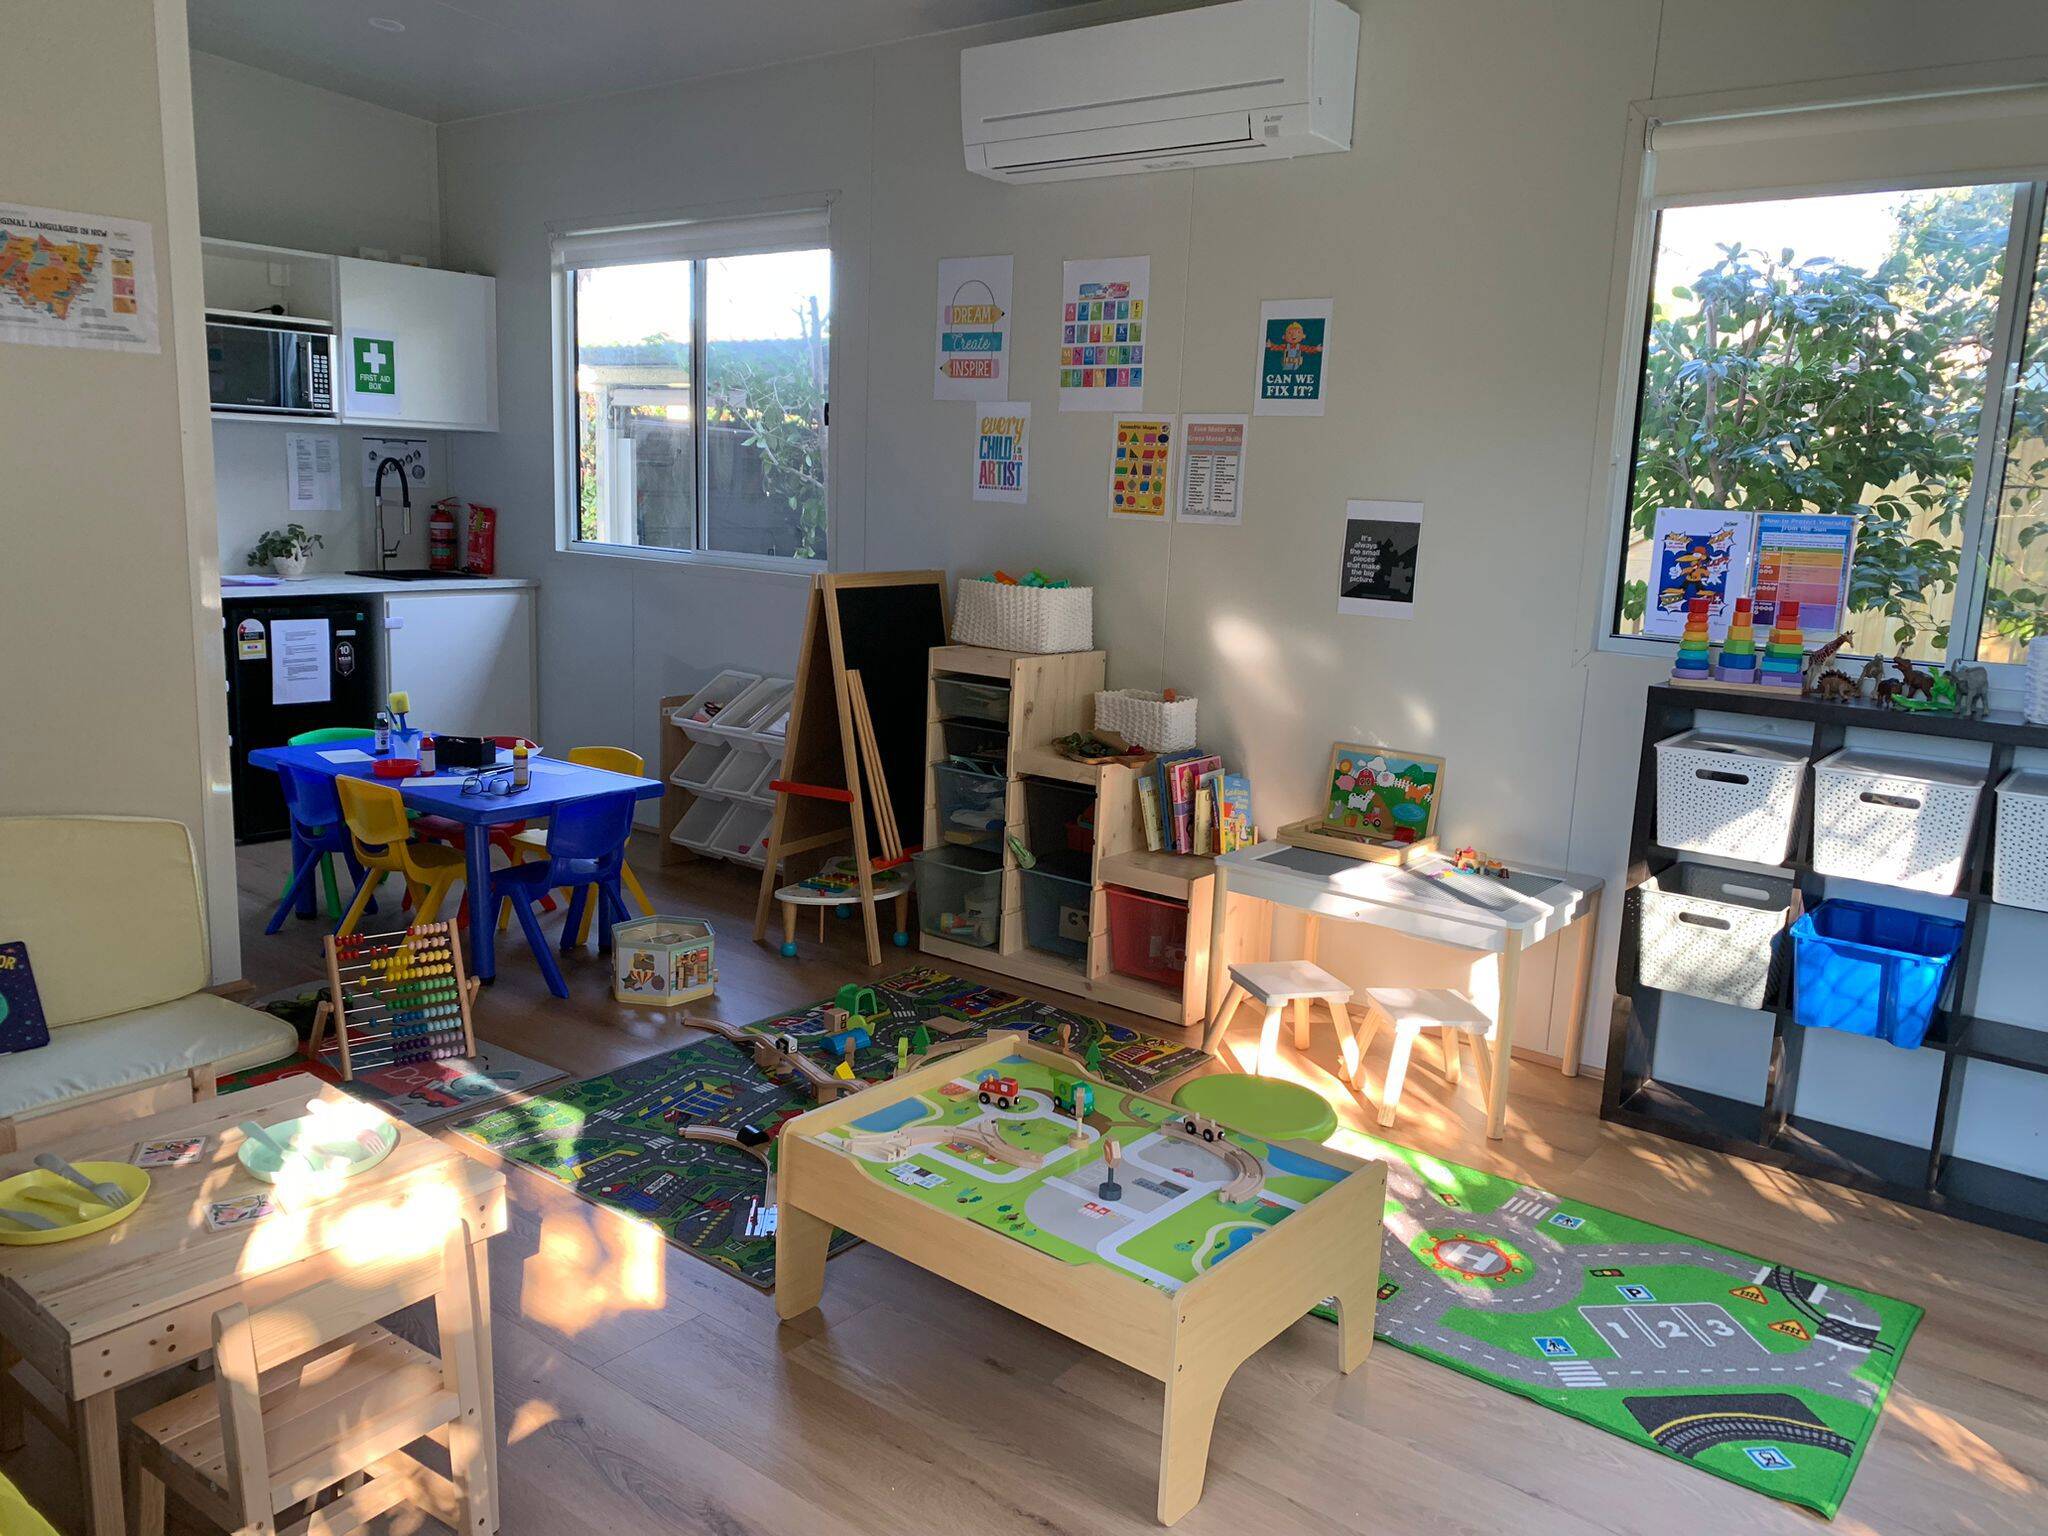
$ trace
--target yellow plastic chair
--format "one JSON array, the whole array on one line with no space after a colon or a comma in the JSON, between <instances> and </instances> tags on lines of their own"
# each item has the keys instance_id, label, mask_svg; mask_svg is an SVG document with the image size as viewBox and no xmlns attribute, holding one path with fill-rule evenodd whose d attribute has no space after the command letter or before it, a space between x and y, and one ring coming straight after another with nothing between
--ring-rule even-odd
<instances>
[{"instance_id":1,"label":"yellow plastic chair","mask_svg":"<svg viewBox=\"0 0 2048 1536\"><path fill-rule=\"evenodd\" d=\"M464 855L443 845L412 840L403 797L397 789L362 778L340 775L334 783L358 859L374 877L364 882L337 932L337 938L354 933L369 900L385 874L398 874L404 881L414 909L411 923L433 923L447 894L465 875Z\"/></svg>"},{"instance_id":2,"label":"yellow plastic chair","mask_svg":"<svg viewBox=\"0 0 2048 1536\"><path fill-rule=\"evenodd\" d=\"M568 761L577 765L633 777L644 777L645 763L640 754L624 748L605 746L588 746L570 749L566 755ZM629 863L620 870L622 883L644 915L653 915L653 907ZM543 827L519 832L512 840L515 845L544 855L547 848L547 833ZM588 944L592 922L598 906L598 893L595 887L590 887L576 943L580 946ZM566 900L574 894L565 888L562 893Z\"/></svg>"}]
</instances>

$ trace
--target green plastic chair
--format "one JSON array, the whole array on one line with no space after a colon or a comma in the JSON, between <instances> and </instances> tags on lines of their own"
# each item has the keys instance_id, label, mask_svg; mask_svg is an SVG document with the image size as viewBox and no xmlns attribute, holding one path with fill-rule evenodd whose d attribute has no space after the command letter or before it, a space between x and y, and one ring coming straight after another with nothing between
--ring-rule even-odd
<instances>
[{"instance_id":1,"label":"green plastic chair","mask_svg":"<svg viewBox=\"0 0 2048 1536\"><path fill-rule=\"evenodd\" d=\"M353 742L374 739L375 732L373 728L329 727L310 730L290 737L287 744L293 746ZM340 900L338 885L330 854L321 858L321 877L329 916L338 922L345 910ZM288 875L287 890L291 883Z\"/></svg>"}]
</instances>

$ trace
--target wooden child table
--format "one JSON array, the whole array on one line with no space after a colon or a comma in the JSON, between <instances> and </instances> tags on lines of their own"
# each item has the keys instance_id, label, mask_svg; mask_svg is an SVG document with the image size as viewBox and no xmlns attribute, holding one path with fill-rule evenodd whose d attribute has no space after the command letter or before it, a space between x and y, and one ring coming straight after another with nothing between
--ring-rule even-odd
<instances>
[{"instance_id":1,"label":"wooden child table","mask_svg":"<svg viewBox=\"0 0 2048 1536\"><path fill-rule=\"evenodd\" d=\"M1157 1500L1158 1520L1171 1525L1200 1500L1217 1403L1237 1366L1327 1298L1336 1298L1338 1369L1355 1370L1370 1348L1379 1269L1386 1168L1308 1143L1268 1142L1204 1122L1189 1136L1183 1110L1085 1077L1074 1060L1011 1035L1000 1035L788 1122L778 1140L777 1314L788 1320L819 1304L830 1235L837 1226L1164 1383L1165 1405ZM1105 1137L1119 1143L1118 1198L1102 1196ZM1094 1096L1079 1128L1071 1108L1076 1080ZM988 1075L999 1079L984 1096L974 1085Z\"/></svg>"},{"instance_id":2,"label":"wooden child table","mask_svg":"<svg viewBox=\"0 0 2048 1536\"><path fill-rule=\"evenodd\" d=\"M184 1363L210 1349L213 1315L237 1301L255 1309L330 1275L375 1269L383 1243L437 1242L454 1219L470 1222L479 1290L477 1324L487 1445L494 1446L486 1240L505 1228L504 1176L402 1122L396 1146L382 1162L341 1184L335 1193L240 1226L209 1232L204 1212L210 1203L270 1191L238 1162L242 1120L271 1126L301 1114L309 1097L349 1103L338 1090L301 1075L68 1137L45 1148L67 1159L127 1162L139 1141L207 1137L197 1162L149 1170L152 1184L136 1214L96 1234L42 1246L0 1246L0 1375L17 1356L26 1359L69 1405L69 1420L50 1427L75 1444L88 1536L125 1536L117 1389ZM19 1389L0 1382L0 1439L6 1438L22 1403ZM33 1150L0 1156L0 1178L32 1168ZM490 1526L499 1524L493 1485Z\"/></svg>"}]
</instances>

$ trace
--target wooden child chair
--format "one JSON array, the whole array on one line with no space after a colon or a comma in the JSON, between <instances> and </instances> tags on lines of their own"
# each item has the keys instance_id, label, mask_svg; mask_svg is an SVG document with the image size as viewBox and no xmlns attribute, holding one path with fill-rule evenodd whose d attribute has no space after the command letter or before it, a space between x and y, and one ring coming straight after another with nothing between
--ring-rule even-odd
<instances>
[{"instance_id":1,"label":"wooden child chair","mask_svg":"<svg viewBox=\"0 0 2048 1536\"><path fill-rule=\"evenodd\" d=\"M574 764L637 778L645 775L645 762L641 755L628 749L608 746L584 746L570 749L566 755L568 761ZM519 832L512 841L519 851L514 854L515 862L523 862L529 853L546 854L548 847L548 831L542 827ZM622 862L620 876L624 888L632 897L643 915L653 915L652 905L630 865ZM593 890L592 899L585 907L575 943L580 947L587 945L597 906ZM574 893L564 890L565 900Z\"/></svg>"},{"instance_id":2,"label":"wooden child chair","mask_svg":"<svg viewBox=\"0 0 2048 1536\"><path fill-rule=\"evenodd\" d=\"M1475 1052L1484 1084L1491 1060L1483 1044L1494 1028L1494 1020L1463 992L1445 988L1367 988L1367 1021L1360 1034L1361 1056L1382 1028L1392 1028L1395 1033L1377 1122L1383 1127L1394 1125L1414 1042L1423 1029L1439 1029L1445 1079L1452 1087L1460 1083L1461 1037L1470 1034L1480 1046ZM1354 1071L1354 1087L1362 1088L1362 1066Z\"/></svg>"},{"instance_id":3,"label":"wooden child chair","mask_svg":"<svg viewBox=\"0 0 2048 1536\"><path fill-rule=\"evenodd\" d=\"M423 1253L366 1259L253 1312L240 1302L217 1313L213 1321L215 1381L136 1417L128 1433L136 1536L164 1536L167 1486L219 1527L242 1536L317 1536L350 1531L406 1501L452 1524L460 1536L481 1536L490 1529L491 1448L484 1439L477 1329L477 1289L467 1225L457 1221L445 1242ZM375 1322L430 1296L434 1301L443 1357L438 1360ZM446 1443L452 1479L423 1465L404 1448L429 1434ZM309 1502L337 1483L349 1485L339 1497L314 1513ZM309 1513L281 1528L277 1516L304 1502Z\"/></svg>"},{"instance_id":4,"label":"wooden child chair","mask_svg":"<svg viewBox=\"0 0 2048 1536\"><path fill-rule=\"evenodd\" d=\"M1340 980L1308 961L1294 960L1234 964L1229 967L1230 985L1208 1029L1202 1048L1213 1055L1221 1048L1236 1010L1249 997L1265 1009L1254 1074L1265 1075L1276 1061L1282 1010L1292 1004L1295 1049L1306 1050L1310 1044L1311 1004L1320 1002L1328 1016L1343 1060L1346 1075L1355 1077L1360 1053L1345 1006L1353 993Z\"/></svg>"},{"instance_id":5,"label":"wooden child chair","mask_svg":"<svg viewBox=\"0 0 2048 1536\"><path fill-rule=\"evenodd\" d=\"M436 922L443 899L465 874L465 856L442 845L413 841L402 795L397 789L362 778L343 776L334 781L342 812L351 834L356 857L374 876L359 887L354 901L337 931L337 938L354 933L383 874L397 874L403 879L415 911L414 923Z\"/></svg>"}]
</instances>

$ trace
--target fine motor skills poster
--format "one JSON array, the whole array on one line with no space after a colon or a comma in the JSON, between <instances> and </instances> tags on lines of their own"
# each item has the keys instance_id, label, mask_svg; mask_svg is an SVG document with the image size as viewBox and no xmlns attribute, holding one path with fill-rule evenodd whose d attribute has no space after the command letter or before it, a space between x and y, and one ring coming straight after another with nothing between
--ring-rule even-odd
<instances>
[{"instance_id":1,"label":"fine motor skills poster","mask_svg":"<svg viewBox=\"0 0 2048 1536\"><path fill-rule=\"evenodd\" d=\"M1443 768L1441 760L1373 746L1338 743L1333 747L1324 822L1334 829L1410 844L1429 833L1433 825L1436 797Z\"/></svg>"}]
</instances>

